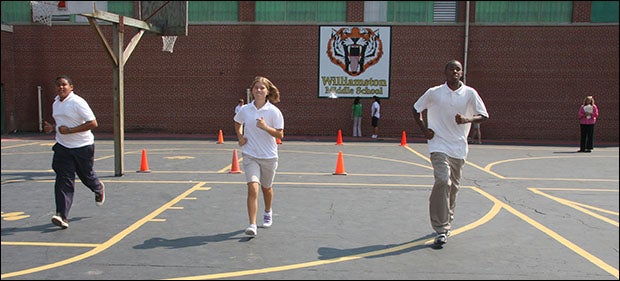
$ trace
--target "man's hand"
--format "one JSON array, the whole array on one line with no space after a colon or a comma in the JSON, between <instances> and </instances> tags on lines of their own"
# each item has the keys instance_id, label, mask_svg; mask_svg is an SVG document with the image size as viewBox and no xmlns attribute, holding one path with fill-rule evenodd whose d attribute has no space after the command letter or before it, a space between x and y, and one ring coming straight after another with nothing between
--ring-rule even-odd
<instances>
[{"instance_id":1,"label":"man's hand","mask_svg":"<svg viewBox=\"0 0 620 281\"><path fill-rule=\"evenodd\" d=\"M461 124L470 123L471 121L472 120L459 113L455 115L455 120L457 124Z\"/></svg>"},{"instance_id":2,"label":"man's hand","mask_svg":"<svg viewBox=\"0 0 620 281\"><path fill-rule=\"evenodd\" d=\"M434 136L434 131L432 129L428 128L424 131L425 138L429 140L433 138Z\"/></svg>"},{"instance_id":3,"label":"man's hand","mask_svg":"<svg viewBox=\"0 0 620 281\"><path fill-rule=\"evenodd\" d=\"M44 122L44 132L49 134L50 133L54 131L54 127L56 126L46 121L42 121Z\"/></svg>"}]
</instances>

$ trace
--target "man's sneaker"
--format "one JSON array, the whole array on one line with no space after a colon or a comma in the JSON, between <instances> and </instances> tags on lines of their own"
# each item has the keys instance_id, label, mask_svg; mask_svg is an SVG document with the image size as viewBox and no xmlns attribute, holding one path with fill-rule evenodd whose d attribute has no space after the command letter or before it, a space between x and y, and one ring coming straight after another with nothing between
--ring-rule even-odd
<instances>
[{"instance_id":1,"label":"man's sneaker","mask_svg":"<svg viewBox=\"0 0 620 281\"><path fill-rule=\"evenodd\" d=\"M257 228L256 224L251 224L247 229L246 227L245 234L251 236L256 236L257 234Z\"/></svg>"},{"instance_id":2,"label":"man's sneaker","mask_svg":"<svg viewBox=\"0 0 620 281\"><path fill-rule=\"evenodd\" d=\"M270 212L266 212L264 213L263 226L265 228L267 228L271 226L273 222L272 217L272 209Z\"/></svg>"},{"instance_id":3,"label":"man's sneaker","mask_svg":"<svg viewBox=\"0 0 620 281\"><path fill-rule=\"evenodd\" d=\"M447 238L450 234L449 230L448 232L444 233L441 233L437 235L434 241L434 244L437 245L442 245L446 243L447 242Z\"/></svg>"},{"instance_id":4,"label":"man's sneaker","mask_svg":"<svg viewBox=\"0 0 620 281\"><path fill-rule=\"evenodd\" d=\"M97 206L101 206L104 204L105 200L105 186L103 182L101 180L100 182L101 188L101 192L99 193L95 193L95 201Z\"/></svg>"},{"instance_id":5,"label":"man's sneaker","mask_svg":"<svg viewBox=\"0 0 620 281\"><path fill-rule=\"evenodd\" d=\"M66 219L61 218L59 215L54 215L51 220L53 224L60 227L64 229L66 229L70 226L69 225Z\"/></svg>"}]
</instances>

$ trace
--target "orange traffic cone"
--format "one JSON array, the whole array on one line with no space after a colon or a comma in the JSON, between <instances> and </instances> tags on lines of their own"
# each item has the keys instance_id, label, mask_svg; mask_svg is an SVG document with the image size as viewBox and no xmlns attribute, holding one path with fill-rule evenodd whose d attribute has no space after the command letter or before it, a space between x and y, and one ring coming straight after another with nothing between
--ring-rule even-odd
<instances>
[{"instance_id":1,"label":"orange traffic cone","mask_svg":"<svg viewBox=\"0 0 620 281\"><path fill-rule=\"evenodd\" d=\"M402 133L401 143L400 146L406 146L407 144L406 137L406 133L404 130Z\"/></svg>"},{"instance_id":2,"label":"orange traffic cone","mask_svg":"<svg viewBox=\"0 0 620 281\"><path fill-rule=\"evenodd\" d=\"M338 130L337 142L336 145L342 145L343 143L342 137L342 133L341 130Z\"/></svg>"},{"instance_id":3,"label":"orange traffic cone","mask_svg":"<svg viewBox=\"0 0 620 281\"><path fill-rule=\"evenodd\" d=\"M229 173L241 173L241 170L240 170L238 161L237 156L237 151L235 148L233 151L232 161L231 170L230 169Z\"/></svg>"},{"instance_id":4,"label":"orange traffic cone","mask_svg":"<svg viewBox=\"0 0 620 281\"><path fill-rule=\"evenodd\" d=\"M150 173L151 171L149 168L146 152L146 151L144 148L142 151L142 155L140 169L140 170L136 172L145 173Z\"/></svg>"},{"instance_id":5,"label":"orange traffic cone","mask_svg":"<svg viewBox=\"0 0 620 281\"><path fill-rule=\"evenodd\" d=\"M282 140L280 138L276 138L276 144L282 144Z\"/></svg>"},{"instance_id":6,"label":"orange traffic cone","mask_svg":"<svg viewBox=\"0 0 620 281\"><path fill-rule=\"evenodd\" d=\"M338 157L337 162L336 169L333 175L347 175L344 168L343 156L342 151L339 151L338 153Z\"/></svg>"},{"instance_id":7,"label":"orange traffic cone","mask_svg":"<svg viewBox=\"0 0 620 281\"><path fill-rule=\"evenodd\" d=\"M223 144L224 142L222 130L219 130L218 139L217 144Z\"/></svg>"}]
</instances>

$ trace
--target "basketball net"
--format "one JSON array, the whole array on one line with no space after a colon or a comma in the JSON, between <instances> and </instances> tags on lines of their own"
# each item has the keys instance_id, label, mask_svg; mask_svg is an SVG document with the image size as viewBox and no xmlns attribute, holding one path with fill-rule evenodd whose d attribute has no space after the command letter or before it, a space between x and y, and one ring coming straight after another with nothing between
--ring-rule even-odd
<instances>
[{"instance_id":1,"label":"basketball net","mask_svg":"<svg viewBox=\"0 0 620 281\"><path fill-rule=\"evenodd\" d=\"M162 36L163 44L163 46L162 51L166 51L172 53L173 53L173 50L175 42L177 38L177 36Z\"/></svg>"},{"instance_id":2,"label":"basketball net","mask_svg":"<svg viewBox=\"0 0 620 281\"><path fill-rule=\"evenodd\" d=\"M32 18L33 22L37 22L48 25L48 26L52 26L52 14L58 7L58 1L30 1L32 9Z\"/></svg>"}]
</instances>

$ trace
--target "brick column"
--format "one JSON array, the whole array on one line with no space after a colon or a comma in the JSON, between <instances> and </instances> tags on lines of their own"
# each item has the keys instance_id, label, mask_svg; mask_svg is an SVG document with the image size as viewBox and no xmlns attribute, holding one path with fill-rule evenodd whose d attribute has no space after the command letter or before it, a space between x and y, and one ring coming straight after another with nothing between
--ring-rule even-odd
<instances>
[{"instance_id":1,"label":"brick column","mask_svg":"<svg viewBox=\"0 0 620 281\"><path fill-rule=\"evenodd\" d=\"M255 1L238 1L238 14L239 22L254 22L255 20Z\"/></svg>"},{"instance_id":2,"label":"brick column","mask_svg":"<svg viewBox=\"0 0 620 281\"><path fill-rule=\"evenodd\" d=\"M347 22L363 22L364 20L364 1L347 1L347 19L346 17Z\"/></svg>"},{"instance_id":3,"label":"brick column","mask_svg":"<svg viewBox=\"0 0 620 281\"><path fill-rule=\"evenodd\" d=\"M573 1L573 6L572 21L573 23L582 22L590 22L591 20L591 1Z\"/></svg>"}]
</instances>

